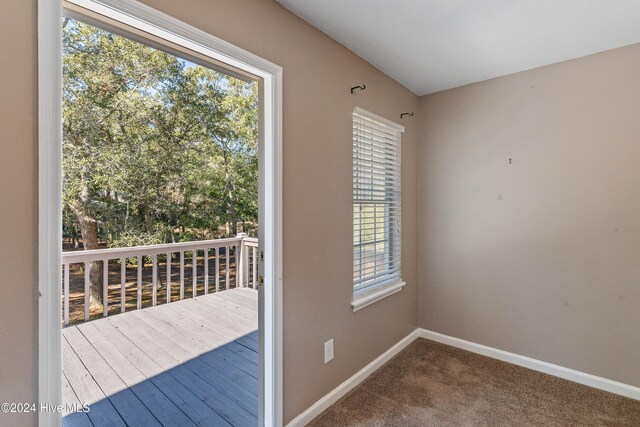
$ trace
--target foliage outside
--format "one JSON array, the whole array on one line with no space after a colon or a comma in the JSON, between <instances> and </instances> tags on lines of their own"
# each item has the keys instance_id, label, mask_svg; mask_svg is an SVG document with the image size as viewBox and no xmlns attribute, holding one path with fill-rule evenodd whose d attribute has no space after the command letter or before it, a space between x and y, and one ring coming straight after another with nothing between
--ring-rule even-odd
<instances>
[{"instance_id":1,"label":"foliage outside","mask_svg":"<svg viewBox=\"0 0 640 427\"><path fill-rule=\"evenodd\" d=\"M240 230L254 236L257 232L258 116L257 83L249 83L189 62L118 35L88 25L65 17L63 24L63 230L64 238L77 248L91 249L177 242L235 236ZM97 303L101 297L99 263L91 263L91 300Z\"/></svg>"}]
</instances>

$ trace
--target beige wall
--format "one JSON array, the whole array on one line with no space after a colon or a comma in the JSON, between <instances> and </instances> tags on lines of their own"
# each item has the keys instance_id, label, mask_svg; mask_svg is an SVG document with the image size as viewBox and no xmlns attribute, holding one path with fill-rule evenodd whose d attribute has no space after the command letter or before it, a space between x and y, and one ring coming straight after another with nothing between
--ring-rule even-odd
<instances>
[{"instance_id":1,"label":"beige wall","mask_svg":"<svg viewBox=\"0 0 640 427\"><path fill-rule=\"evenodd\" d=\"M284 373L284 419L290 420L414 329L417 324L417 181L417 120L404 119L407 130L403 137L403 272L407 285L403 291L356 313L350 308L352 275L351 150L351 111L357 105L397 121L401 112L418 110L417 97L328 37L272 1L248 0L145 0L145 3L276 63L284 68ZM0 101L1 168L0 251L3 296L0 300L0 400L34 401L36 393L37 336L36 325L36 179L37 175L36 126L36 0L4 0L0 17L1 92ZM335 359L326 366L323 362L323 341L335 338ZM367 91L350 96L349 87L362 83L367 84ZM30 424L36 418L24 416L21 424Z\"/></svg>"},{"instance_id":2,"label":"beige wall","mask_svg":"<svg viewBox=\"0 0 640 427\"><path fill-rule=\"evenodd\" d=\"M36 133L37 100L36 83L37 74L36 29L36 1L3 0L0 6L0 100L0 272L0 290L0 402L32 402L36 399L37 369L36 349L37 341L37 305L36 292L37 262L37 196L36 192L37 172L37 148ZM36 417L32 415L0 415L0 425L18 425L35 423Z\"/></svg>"},{"instance_id":3,"label":"beige wall","mask_svg":"<svg viewBox=\"0 0 640 427\"><path fill-rule=\"evenodd\" d=\"M420 109L419 189L419 323L421 327L623 382L640 387L640 155L640 45L636 45L422 97Z\"/></svg>"},{"instance_id":4,"label":"beige wall","mask_svg":"<svg viewBox=\"0 0 640 427\"><path fill-rule=\"evenodd\" d=\"M284 119L283 168L284 204L284 420L289 421L414 329L417 324L417 226L416 222L417 204L417 120L406 120L407 130L403 137L403 192L406 203L403 207L403 270L408 286L404 291L356 313L350 308L352 275L352 173L351 112L355 104L392 119L399 119L400 112L417 110L417 97L333 40L271 0L197 0L177 2L172 0L143 0L146 4L276 63L284 68ZM325 365L323 359L323 343L330 338L335 339L335 360ZM351 96L349 87L365 82L367 90Z\"/></svg>"}]
</instances>

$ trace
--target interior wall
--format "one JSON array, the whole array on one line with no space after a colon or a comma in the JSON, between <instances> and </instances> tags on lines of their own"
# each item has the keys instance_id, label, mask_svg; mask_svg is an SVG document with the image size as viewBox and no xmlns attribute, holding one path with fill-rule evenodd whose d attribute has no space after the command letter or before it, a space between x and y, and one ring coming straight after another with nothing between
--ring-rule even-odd
<instances>
[{"instance_id":1,"label":"interior wall","mask_svg":"<svg viewBox=\"0 0 640 427\"><path fill-rule=\"evenodd\" d=\"M403 273L407 286L400 292L355 313L350 308L352 276L352 128L351 115L353 106L357 105L398 122L401 112L418 110L418 97L322 33L271 0L144 0L151 6L282 66L284 70L284 183L284 420L289 421L413 330L417 324L417 117L401 120L407 128L402 140L403 159ZM0 324L13 326L0 328L0 400L33 402L37 395L37 126L37 99L36 0L4 0L0 17L0 88L0 144L0 192L0 256L3 296L0 300ZM0 415L0 425L34 425L36 417L31 413L5 422L6 415ZM335 359L328 364L323 362L323 342L331 338L335 339ZM353 95L349 92L350 87L365 83L368 89Z\"/></svg>"},{"instance_id":2,"label":"interior wall","mask_svg":"<svg viewBox=\"0 0 640 427\"><path fill-rule=\"evenodd\" d=\"M640 44L622 48L426 96L420 99L419 166L419 325L424 328L640 387L638 359L640 352L640 148L640 79Z\"/></svg>"},{"instance_id":3,"label":"interior wall","mask_svg":"<svg viewBox=\"0 0 640 427\"><path fill-rule=\"evenodd\" d=\"M403 136L403 272L408 286L401 292L354 314L350 305L353 263L352 252L352 108L357 105L398 122L400 112L418 110L418 97L332 39L271 0L193 0L178 2L170 0L142 0L146 4L282 66L284 78L283 202L284 324L284 422L288 422L413 330L417 324L417 120L402 120L408 128ZM334 338L335 359L324 365L324 341ZM350 95L351 86L366 83L367 90Z\"/></svg>"},{"instance_id":4,"label":"interior wall","mask_svg":"<svg viewBox=\"0 0 640 427\"><path fill-rule=\"evenodd\" d=\"M2 293L0 300L0 402L32 402L36 401L37 371L36 349L37 345L37 191L37 100L36 1L3 0L0 10L0 104L0 272L0 289ZM0 425L27 425L36 423L37 414L6 414L0 412Z\"/></svg>"}]
</instances>

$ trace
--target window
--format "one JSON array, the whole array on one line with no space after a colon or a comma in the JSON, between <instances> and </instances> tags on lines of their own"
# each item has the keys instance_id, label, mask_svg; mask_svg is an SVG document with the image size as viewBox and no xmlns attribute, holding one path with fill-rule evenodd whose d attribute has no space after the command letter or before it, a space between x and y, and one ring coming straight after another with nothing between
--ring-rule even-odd
<instances>
[{"instance_id":1,"label":"window","mask_svg":"<svg viewBox=\"0 0 640 427\"><path fill-rule=\"evenodd\" d=\"M353 287L354 296L352 305L355 311L398 291L404 286L401 277L401 137L404 127L360 108L356 107L353 113L353 241L354 266Z\"/></svg>"}]
</instances>

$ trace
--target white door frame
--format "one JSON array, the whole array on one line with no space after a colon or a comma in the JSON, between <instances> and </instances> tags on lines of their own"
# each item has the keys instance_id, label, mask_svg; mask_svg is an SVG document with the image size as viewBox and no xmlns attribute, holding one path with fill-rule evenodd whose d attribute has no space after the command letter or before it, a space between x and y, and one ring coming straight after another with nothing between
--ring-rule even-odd
<instances>
[{"instance_id":1,"label":"white door frame","mask_svg":"<svg viewBox=\"0 0 640 427\"><path fill-rule=\"evenodd\" d=\"M263 297L262 330L264 334L263 369L261 373L264 377L260 413L260 426L282 426L282 174L282 68L277 65L134 0L68 0L74 4L212 58L259 77L262 85L262 144L260 177L264 200L261 227L261 243L264 253L263 271L265 285L259 291ZM39 191L38 224L38 303L39 323L38 400L40 404L58 405L62 403L61 312L62 173L61 169L62 151L61 95L62 91L62 47L61 36L62 0L38 0L38 123L39 155L38 178ZM61 413L55 412L39 412L39 425L44 426L57 426L61 424Z\"/></svg>"}]
</instances>

